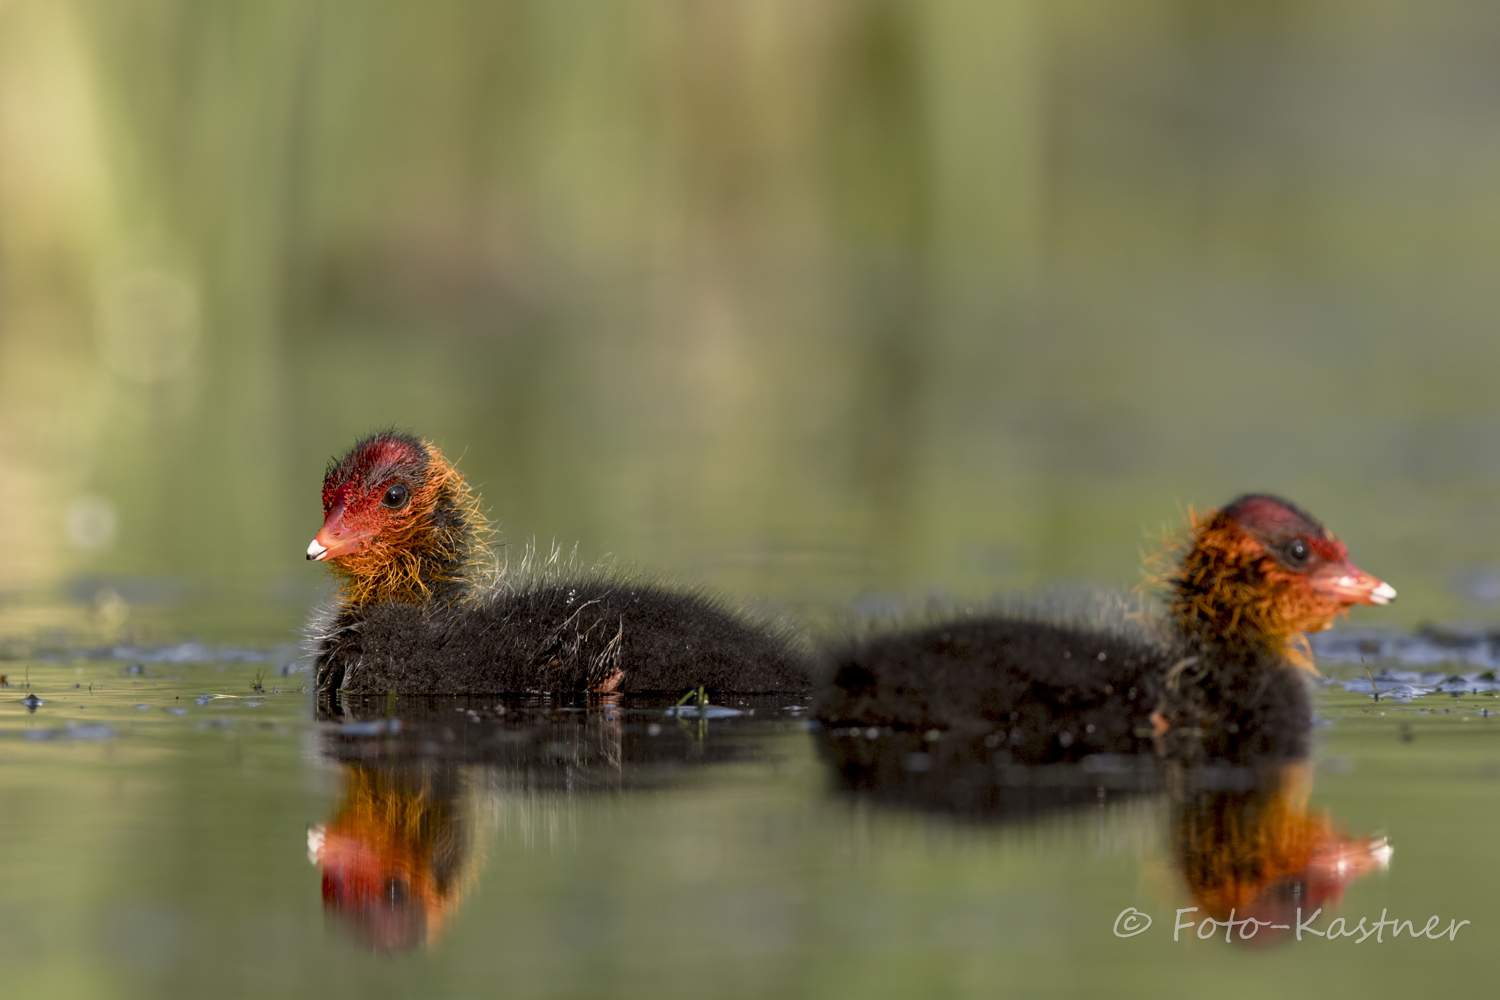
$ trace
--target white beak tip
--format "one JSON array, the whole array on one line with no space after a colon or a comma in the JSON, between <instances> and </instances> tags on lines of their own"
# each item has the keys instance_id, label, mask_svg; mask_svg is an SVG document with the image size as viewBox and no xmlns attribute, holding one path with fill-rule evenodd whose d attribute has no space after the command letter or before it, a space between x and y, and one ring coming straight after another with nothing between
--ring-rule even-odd
<instances>
[{"instance_id":1,"label":"white beak tip","mask_svg":"<svg viewBox=\"0 0 1500 1000\"><path fill-rule=\"evenodd\" d=\"M1373 589L1370 593L1370 597L1371 603L1378 605L1385 605L1390 603L1396 598L1397 594L1396 590L1389 584L1382 582L1379 586Z\"/></svg>"},{"instance_id":2,"label":"white beak tip","mask_svg":"<svg viewBox=\"0 0 1500 1000\"><path fill-rule=\"evenodd\" d=\"M307 559L315 561L323 560L327 553L327 548L314 539L309 545L307 551Z\"/></svg>"}]
</instances>

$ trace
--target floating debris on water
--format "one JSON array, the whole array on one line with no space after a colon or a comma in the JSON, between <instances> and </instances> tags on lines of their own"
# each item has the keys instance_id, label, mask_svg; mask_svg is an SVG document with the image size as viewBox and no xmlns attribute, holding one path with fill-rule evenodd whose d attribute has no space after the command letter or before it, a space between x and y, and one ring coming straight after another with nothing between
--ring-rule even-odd
<instances>
[{"instance_id":1,"label":"floating debris on water","mask_svg":"<svg viewBox=\"0 0 1500 1000\"><path fill-rule=\"evenodd\" d=\"M29 694L18 701L27 708L29 712L34 712L39 707L47 703L45 700L40 698L34 694Z\"/></svg>"},{"instance_id":2,"label":"floating debris on water","mask_svg":"<svg viewBox=\"0 0 1500 1000\"><path fill-rule=\"evenodd\" d=\"M206 706L213 700L213 696L205 693L200 695L195 699L195 703L200 706Z\"/></svg>"},{"instance_id":3,"label":"floating debris on water","mask_svg":"<svg viewBox=\"0 0 1500 1000\"><path fill-rule=\"evenodd\" d=\"M1391 670L1384 670L1372 677L1358 677L1341 682L1345 691L1370 695L1379 694L1381 700L1408 702L1415 698L1435 693L1445 693L1454 695L1490 693L1500 691L1500 683L1491 672L1464 674Z\"/></svg>"},{"instance_id":4,"label":"floating debris on water","mask_svg":"<svg viewBox=\"0 0 1500 1000\"><path fill-rule=\"evenodd\" d=\"M139 647L121 646L112 648L109 654L113 659L134 660L143 663L196 663L263 662L279 658L268 652L229 647L213 648L203 643L190 641L171 645L152 647Z\"/></svg>"},{"instance_id":5,"label":"floating debris on water","mask_svg":"<svg viewBox=\"0 0 1500 1000\"><path fill-rule=\"evenodd\" d=\"M716 719L736 717L746 714L741 710L717 705L710 704L705 706L689 705L672 706L666 709L663 714L669 717Z\"/></svg>"},{"instance_id":6,"label":"floating debris on water","mask_svg":"<svg viewBox=\"0 0 1500 1000\"><path fill-rule=\"evenodd\" d=\"M1327 663L1344 663L1385 662L1410 667L1430 667L1442 664L1455 664L1486 671L1500 670L1500 633L1474 628L1428 626L1413 633L1405 633L1371 629L1345 629L1308 636L1317 660Z\"/></svg>"},{"instance_id":7,"label":"floating debris on water","mask_svg":"<svg viewBox=\"0 0 1500 1000\"><path fill-rule=\"evenodd\" d=\"M362 722L351 722L338 725L337 730L341 735L352 736L375 736L388 733L393 734L400 732L401 728L401 720L396 718Z\"/></svg>"},{"instance_id":8,"label":"floating debris on water","mask_svg":"<svg viewBox=\"0 0 1500 1000\"><path fill-rule=\"evenodd\" d=\"M901 765L904 770L910 773L924 773L932 768L932 759L930 755L924 752L915 752L904 755L901 759Z\"/></svg>"},{"instance_id":9,"label":"floating debris on water","mask_svg":"<svg viewBox=\"0 0 1500 1000\"><path fill-rule=\"evenodd\" d=\"M113 738L116 734L109 726L101 724L84 724L70 723L63 727L50 727L24 730L24 739L36 741L63 740L100 740Z\"/></svg>"}]
</instances>

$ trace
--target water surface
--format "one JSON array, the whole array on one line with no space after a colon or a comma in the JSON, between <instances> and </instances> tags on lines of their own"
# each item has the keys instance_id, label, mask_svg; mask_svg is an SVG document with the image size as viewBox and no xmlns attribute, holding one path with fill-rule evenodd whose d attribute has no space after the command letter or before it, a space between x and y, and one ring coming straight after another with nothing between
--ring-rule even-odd
<instances>
[{"instance_id":1,"label":"water surface","mask_svg":"<svg viewBox=\"0 0 1500 1000\"><path fill-rule=\"evenodd\" d=\"M741 0L203 3L0 1L0 497L0 955L6 992L42 996L1226 996L1397 995L1489 987L1500 763L1491 710L1500 602L1499 177L1500 38L1493 4L1464 0L1204 4L1201 0ZM1145 773L1107 761L1077 772L1011 773L974 747L817 733L783 703L699 721L651 704L375 704L324 715L287 645L327 585L302 554L317 525L323 463L373 428L396 423L437 441L480 490L514 556L532 539L693 585L815 627L1075 583L1128 588L1161 527L1248 490L1279 490L1321 517L1402 598L1326 638L1317 751L1310 769L1204 776ZM1454 940L1170 940L1176 909L1247 898L1324 900L1323 917L1470 920ZM1139 937L1113 934L1127 906L1155 919ZM1387 837L1389 868L1365 868L1377 837Z\"/></svg>"},{"instance_id":2,"label":"water surface","mask_svg":"<svg viewBox=\"0 0 1500 1000\"><path fill-rule=\"evenodd\" d=\"M1500 914L1490 880L1500 777L1500 703L1491 691L1380 701L1343 685L1355 672L1328 664L1313 763L1272 772L1151 773L1114 760L1060 774L1019 774L959 750L956 770L940 744L883 733L828 733L809 727L802 707L781 701L731 701L707 718L668 716L664 704L411 698L318 708L293 660L201 646L103 651L8 663L0 721L5 809L0 818L0 948L13 988L37 996L406 996L721 995L725 996L1128 995L1310 996L1354 989L1385 996L1422 988L1440 966L1445 984L1488 982L1489 934ZM1264 929L1242 942L1243 924L1172 941L1178 908L1192 921L1234 895L1214 869L1238 865L1240 911L1272 924L1301 903L1312 929L1381 918L1470 922L1451 940L1335 940ZM852 782L831 763L852 753L885 772ZM1150 929L1127 939L1114 933L1127 906L1152 917Z\"/></svg>"}]
</instances>

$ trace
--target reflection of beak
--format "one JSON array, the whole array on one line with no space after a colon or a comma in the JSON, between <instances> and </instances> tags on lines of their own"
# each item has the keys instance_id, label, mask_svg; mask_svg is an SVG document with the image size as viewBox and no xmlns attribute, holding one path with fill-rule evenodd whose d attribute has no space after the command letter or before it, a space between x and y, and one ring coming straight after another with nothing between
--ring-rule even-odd
<instances>
[{"instance_id":1,"label":"reflection of beak","mask_svg":"<svg viewBox=\"0 0 1500 1000\"><path fill-rule=\"evenodd\" d=\"M1311 586L1315 591L1332 597L1345 604L1387 605L1396 598L1396 590L1388 584L1364 572L1347 561L1327 568L1311 577Z\"/></svg>"},{"instance_id":2,"label":"reflection of beak","mask_svg":"<svg viewBox=\"0 0 1500 1000\"><path fill-rule=\"evenodd\" d=\"M1393 850L1387 838L1382 835L1369 838L1360 838L1349 840L1335 840L1322 849L1316 852L1311 862L1311 867L1319 869L1324 876L1336 880L1340 885L1349 883L1371 871L1388 869Z\"/></svg>"},{"instance_id":3,"label":"reflection of beak","mask_svg":"<svg viewBox=\"0 0 1500 1000\"><path fill-rule=\"evenodd\" d=\"M326 841L326 828L322 825L312 825L307 828L307 845L309 861L314 864L320 863L321 858Z\"/></svg>"},{"instance_id":4,"label":"reflection of beak","mask_svg":"<svg viewBox=\"0 0 1500 1000\"><path fill-rule=\"evenodd\" d=\"M313 561L323 561L351 554L360 550L368 539L368 535L350 531L342 524L343 506L339 505L329 512L323 526L307 548L307 559Z\"/></svg>"}]
</instances>

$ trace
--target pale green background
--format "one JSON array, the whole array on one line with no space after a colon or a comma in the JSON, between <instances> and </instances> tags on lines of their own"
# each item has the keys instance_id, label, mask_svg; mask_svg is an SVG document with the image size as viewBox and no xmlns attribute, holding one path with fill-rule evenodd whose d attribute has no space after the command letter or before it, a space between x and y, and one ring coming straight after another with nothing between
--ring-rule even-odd
<instances>
[{"instance_id":1,"label":"pale green background","mask_svg":"<svg viewBox=\"0 0 1500 1000\"><path fill-rule=\"evenodd\" d=\"M1145 534L1248 489L1282 490L1325 519L1403 598L1381 621L1496 617L1500 541L1491 526L1500 484L1499 192L1498 23L1488 3L934 0L930 2L252 2L4 0L0 5L0 431L6 621L59 624L62 612L18 609L49 587L91 600L108 581L143 629L177 598L203 605L171 628L270 641L299 622L319 574L299 561L318 520L316 486L325 460L382 423L413 427L461 458L511 540L556 540L820 615L862 593L985 593L1071 579L1130 586ZM70 543L66 515L88 496L116 511L113 541L93 550Z\"/></svg>"},{"instance_id":2,"label":"pale green background","mask_svg":"<svg viewBox=\"0 0 1500 1000\"><path fill-rule=\"evenodd\" d=\"M84 643L202 638L262 647L290 641L323 583L301 555L317 523L323 462L370 428L396 422L439 441L471 476L511 540L549 539L714 587L825 627L848 614L1079 581L1129 587L1150 534L1249 488L1283 491L1325 519L1402 597L1359 624L1500 618L1500 337L1500 12L1480 0L802 0L449 2L445 0L0 0L0 654L53 697L69 690L73 661L33 657ZM1162 870L1159 816L1148 812L1007 833L831 802L802 733L781 734L784 765L704 772L684 788L646 795L548 801L574 839L546 849L497 835L479 884L436 952L374 959L325 927L302 832L331 810L338 778L319 760L304 697L288 693L229 734L163 715L160 698L248 687L249 668L184 667L162 693L107 688L93 708L0 709L0 954L6 991L42 996L1182 996L1443 995L1494 981L1496 745L1487 720L1420 716L1414 743L1346 698L1320 752L1353 764L1320 774L1314 801L1357 835L1386 830L1397 848L1390 874L1355 884L1343 912L1471 918L1458 943L1315 944L1261 951L1108 936L1114 913L1135 904L1167 922L1182 893ZM105 742L23 742L18 729L106 715L122 735ZM118 682L120 664L89 661L81 677Z\"/></svg>"}]
</instances>

